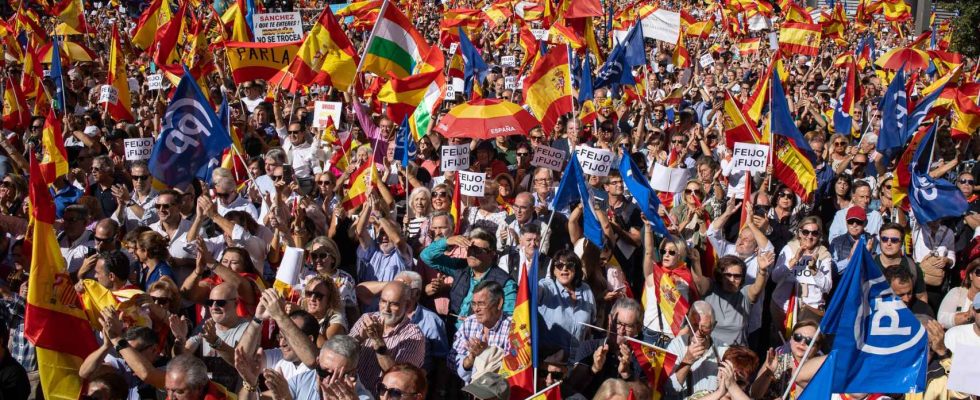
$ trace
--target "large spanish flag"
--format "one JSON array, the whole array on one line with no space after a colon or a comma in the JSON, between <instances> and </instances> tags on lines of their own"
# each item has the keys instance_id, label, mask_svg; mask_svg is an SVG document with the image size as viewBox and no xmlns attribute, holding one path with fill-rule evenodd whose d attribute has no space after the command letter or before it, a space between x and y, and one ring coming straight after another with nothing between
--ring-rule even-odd
<instances>
[{"instance_id":1,"label":"large spanish flag","mask_svg":"<svg viewBox=\"0 0 980 400\"><path fill-rule=\"evenodd\" d=\"M658 400L664 398L662 386L669 378L677 361L677 356L663 349L658 348L641 344L630 340L627 344L631 347L638 362L645 374L652 390L652 395L654 400Z\"/></svg>"},{"instance_id":2,"label":"large spanish flag","mask_svg":"<svg viewBox=\"0 0 980 400\"><path fill-rule=\"evenodd\" d=\"M387 104L387 114L391 120L396 121L404 120L406 116L411 115L429 92L430 85L443 75L442 68L424 73L416 74L404 79L394 77L384 84L378 94L378 100ZM439 58L443 57L440 49L429 53L438 53Z\"/></svg>"},{"instance_id":3,"label":"large spanish flag","mask_svg":"<svg viewBox=\"0 0 980 400\"><path fill-rule=\"evenodd\" d=\"M529 273L536 275L537 268L536 259L534 265L522 269L519 273L520 278L509 339L512 349L511 353L505 354L501 365L500 374L503 378L507 379L511 389L511 399L525 399L534 393L534 371L532 358L533 354L531 308L531 286ZM536 287L538 283L532 283ZM536 308L532 312L537 313Z\"/></svg>"},{"instance_id":4,"label":"large spanish flag","mask_svg":"<svg viewBox=\"0 0 980 400\"><path fill-rule=\"evenodd\" d=\"M798 54L810 56L817 56L820 48L821 30L821 26L817 24L797 23L783 23L780 29L778 40L780 50L789 54Z\"/></svg>"},{"instance_id":5,"label":"large spanish flag","mask_svg":"<svg viewBox=\"0 0 980 400\"><path fill-rule=\"evenodd\" d=\"M761 42L761 38L747 38L739 41L737 45L740 55L746 55L758 53L760 48Z\"/></svg>"},{"instance_id":6,"label":"large spanish flag","mask_svg":"<svg viewBox=\"0 0 980 400\"><path fill-rule=\"evenodd\" d=\"M107 74L107 84L113 87L117 93L116 102L108 102L106 106L110 115L117 121L134 121L131 105L131 97L126 70L126 63L120 42L118 29L113 25Z\"/></svg>"},{"instance_id":7,"label":"large spanish flag","mask_svg":"<svg viewBox=\"0 0 980 400\"><path fill-rule=\"evenodd\" d=\"M655 286L652 293L645 287L642 296L642 302L645 308L658 307L662 316L670 325L671 332L676 336L684 326L685 318L690 306L689 299L682 296L677 286L675 279L682 279L689 288L689 293L693 296L695 290L691 273L684 264L668 270L660 265L654 265L654 277Z\"/></svg>"},{"instance_id":8,"label":"large spanish flag","mask_svg":"<svg viewBox=\"0 0 980 400\"><path fill-rule=\"evenodd\" d=\"M734 142L757 143L769 142L767 138L761 135L757 128L755 123L750 121L741 110L736 101L727 90L725 92L725 102L723 108L724 112L723 125L725 132L726 145L730 149L734 149Z\"/></svg>"},{"instance_id":9,"label":"large spanish flag","mask_svg":"<svg viewBox=\"0 0 980 400\"><path fill-rule=\"evenodd\" d=\"M483 11L478 9L464 8L448 9L442 13L442 19L440 23L440 41L443 46L447 48L454 42L459 43L459 27L470 37L475 36L483 27L484 20L486 16Z\"/></svg>"},{"instance_id":10,"label":"large spanish flag","mask_svg":"<svg viewBox=\"0 0 980 400\"><path fill-rule=\"evenodd\" d=\"M236 84L257 79L269 80L281 71L285 70L289 66L300 47L300 41L295 42L277 43L235 42L226 42L226 50L229 66L232 71L232 77Z\"/></svg>"},{"instance_id":11,"label":"large spanish flag","mask_svg":"<svg viewBox=\"0 0 980 400\"><path fill-rule=\"evenodd\" d=\"M87 23L84 14L85 8L81 0L65 0L55 5L51 10L63 23L58 25L55 30L56 34L65 35L90 34L96 32Z\"/></svg>"},{"instance_id":12,"label":"large spanish flag","mask_svg":"<svg viewBox=\"0 0 980 400\"><path fill-rule=\"evenodd\" d=\"M805 201L808 201L815 190L817 186L817 178L813 164L809 158L787 138L782 136L777 136L774 147L775 155L773 158L774 164L774 174L778 180L785 184Z\"/></svg>"},{"instance_id":13,"label":"large spanish flag","mask_svg":"<svg viewBox=\"0 0 980 400\"><path fill-rule=\"evenodd\" d=\"M53 109L49 109L42 130L41 143L44 151L39 167L45 182L53 182L56 178L66 174L70 171L67 159L67 153L64 145L62 124L60 119L56 116Z\"/></svg>"},{"instance_id":14,"label":"large spanish flag","mask_svg":"<svg viewBox=\"0 0 980 400\"><path fill-rule=\"evenodd\" d=\"M340 91L346 91L354 81L357 66L359 58L356 50L331 12L329 7L325 7L295 56L289 69L296 81L304 85L316 84L334 87Z\"/></svg>"},{"instance_id":15,"label":"large spanish flag","mask_svg":"<svg viewBox=\"0 0 980 400\"><path fill-rule=\"evenodd\" d=\"M571 75L570 71L567 45L558 45L551 49L548 54L538 60L524 81L525 93L524 100L534 115L542 122L542 126L546 132L552 131L559 117L572 111L573 104L571 86Z\"/></svg>"},{"instance_id":16,"label":"large spanish flag","mask_svg":"<svg viewBox=\"0 0 980 400\"><path fill-rule=\"evenodd\" d=\"M26 307L24 334L35 346L41 385L45 398L56 400L74 400L79 397L82 384L77 372L84 358L99 347L74 289L52 225L55 219L55 205L34 154L30 151L30 201L32 205L31 222L33 226L32 239L32 257Z\"/></svg>"},{"instance_id":17,"label":"large spanish flag","mask_svg":"<svg viewBox=\"0 0 980 400\"><path fill-rule=\"evenodd\" d=\"M387 76L389 71L399 78L405 78L415 72L415 67L429 51L430 45L425 41L423 36L415 29L411 22L393 3L384 2L372 36L368 43L363 62L364 70L382 76Z\"/></svg>"},{"instance_id":18,"label":"large spanish flag","mask_svg":"<svg viewBox=\"0 0 980 400\"><path fill-rule=\"evenodd\" d=\"M156 31L172 18L172 12L169 0L154 0L150 4L144 11L140 17L135 28L131 31L131 41L135 46L145 50L150 49L155 37Z\"/></svg>"}]
</instances>

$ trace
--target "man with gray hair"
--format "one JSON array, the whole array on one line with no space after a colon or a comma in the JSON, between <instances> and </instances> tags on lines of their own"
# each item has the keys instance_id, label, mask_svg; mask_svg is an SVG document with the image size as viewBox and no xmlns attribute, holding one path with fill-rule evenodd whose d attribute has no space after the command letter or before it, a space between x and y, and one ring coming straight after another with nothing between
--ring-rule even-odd
<instances>
[{"instance_id":1,"label":"man with gray hair","mask_svg":"<svg viewBox=\"0 0 980 400\"><path fill-rule=\"evenodd\" d=\"M467 384L471 381L474 363L477 357L489 349L495 348L491 351L501 351L500 356L511 353L511 346L509 336L513 321L510 316L504 314L504 290L499 283L489 280L484 280L477 284L473 290L471 305L472 315L464 319L454 337L454 343L448 359L451 367L455 369L457 375Z\"/></svg>"},{"instance_id":2,"label":"man with gray hair","mask_svg":"<svg viewBox=\"0 0 980 400\"><path fill-rule=\"evenodd\" d=\"M718 388L718 368L727 347L716 346L712 341L711 335L716 323L711 305L703 300L698 300L692 304L688 314L688 324L687 333L675 337L666 350L678 356L673 372L670 377L670 385L663 385L668 397L672 396L687 397L697 393L709 393Z\"/></svg>"},{"instance_id":3,"label":"man with gray hair","mask_svg":"<svg viewBox=\"0 0 980 400\"><path fill-rule=\"evenodd\" d=\"M373 399L372 395L362 383L356 379L356 372L358 368L358 356L361 350L357 340L350 336L344 335L336 335L325 342L319 353L315 370L311 370L295 375L287 380L290 393L293 400L321 400L325 398L346 398L355 396L361 400L368 400Z\"/></svg>"},{"instance_id":4,"label":"man with gray hair","mask_svg":"<svg viewBox=\"0 0 980 400\"><path fill-rule=\"evenodd\" d=\"M378 305L379 312L363 314L351 329L350 335L361 343L360 364L357 370L358 379L373 392L383 373L397 363L407 363L421 367L425 356L425 339L419 328L407 318L407 305L411 296L409 287L400 281L393 281L386 284L382 291Z\"/></svg>"},{"instance_id":5,"label":"man with gray hair","mask_svg":"<svg viewBox=\"0 0 980 400\"><path fill-rule=\"evenodd\" d=\"M236 190L237 185L230 171L224 168L218 168L212 172L213 180L213 194L217 201L217 210L218 214L223 216L229 212L237 210L247 212L254 220L259 221L259 213L255 206L246 198L239 195Z\"/></svg>"},{"instance_id":6,"label":"man with gray hair","mask_svg":"<svg viewBox=\"0 0 980 400\"><path fill-rule=\"evenodd\" d=\"M203 361L189 354L184 354L175 358L168 364L165 379L165 389L169 400L203 400L209 393L224 393L223 389L211 382L208 376L208 370Z\"/></svg>"},{"instance_id":7,"label":"man with gray hair","mask_svg":"<svg viewBox=\"0 0 980 400\"><path fill-rule=\"evenodd\" d=\"M418 303L424 288L422 276L415 271L403 271L396 275L395 280L404 283L409 289L409 294L406 301L406 317L419 328L426 339L426 346L425 357L422 368L431 374L435 371L435 367L443 363L433 364L432 359L444 359L448 354L448 340L445 325L441 318L434 312Z\"/></svg>"}]
</instances>

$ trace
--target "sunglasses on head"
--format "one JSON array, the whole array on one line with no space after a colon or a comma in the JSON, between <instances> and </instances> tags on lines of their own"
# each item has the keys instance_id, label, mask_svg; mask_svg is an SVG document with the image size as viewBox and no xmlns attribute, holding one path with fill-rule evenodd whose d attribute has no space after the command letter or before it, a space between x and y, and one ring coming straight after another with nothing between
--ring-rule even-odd
<instances>
[{"instance_id":1,"label":"sunglasses on head","mask_svg":"<svg viewBox=\"0 0 980 400\"><path fill-rule=\"evenodd\" d=\"M792 336L792 340L798 343L801 343L806 345L810 345L813 341L814 338L810 336L805 336L803 335L798 333L794 333Z\"/></svg>"},{"instance_id":2,"label":"sunglasses on head","mask_svg":"<svg viewBox=\"0 0 980 400\"><path fill-rule=\"evenodd\" d=\"M414 397L418 395L418 393L410 392L406 392L400 389L386 387L383 383L379 382L376 387L376 390L379 397L386 396L391 399L400 399L404 396L409 397Z\"/></svg>"}]
</instances>

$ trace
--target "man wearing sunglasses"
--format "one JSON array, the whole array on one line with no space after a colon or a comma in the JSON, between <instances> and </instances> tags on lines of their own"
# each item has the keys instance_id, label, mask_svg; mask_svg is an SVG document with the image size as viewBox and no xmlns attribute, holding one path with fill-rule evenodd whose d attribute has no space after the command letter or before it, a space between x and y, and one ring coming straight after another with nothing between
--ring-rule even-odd
<instances>
[{"instance_id":1,"label":"man wearing sunglasses","mask_svg":"<svg viewBox=\"0 0 980 400\"><path fill-rule=\"evenodd\" d=\"M315 370L300 373L286 380L292 400L350 399L369 400L375 399L362 383L358 381L354 372L358 369L359 360L358 355L360 350L357 340L347 335L336 335L325 342L319 353Z\"/></svg>"},{"instance_id":2,"label":"man wearing sunglasses","mask_svg":"<svg viewBox=\"0 0 980 400\"><path fill-rule=\"evenodd\" d=\"M250 322L238 316L236 309L238 300L237 287L227 281L212 288L208 298L204 303L210 316L202 325L199 334L187 339L184 351L201 356L206 363L214 381L230 389L239 387L241 380L234 366L234 349L242 338Z\"/></svg>"},{"instance_id":3,"label":"man wearing sunglasses","mask_svg":"<svg viewBox=\"0 0 980 400\"><path fill-rule=\"evenodd\" d=\"M883 273L887 270L895 268L902 268L907 270L913 278L914 283L913 288L915 295L920 301L924 302L928 301L925 284L922 272L918 265L909 257L903 254L905 231L904 227L896 223L888 223L883 226L879 232L878 238L880 254L874 257L874 260L881 269Z\"/></svg>"},{"instance_id":4,"label":"man wearing sunglasses","mask_svg":"<svg viewBox=\"0 0 980 400\"><path fill-rule=\"evenodd\" d=\"M132 181L132 192L124 185L116 185L112 187L112 192L116 199L117 203L121 205L111 217L125 227L128 232L139 225L149 225L159 220L154 205L158 192L152 188L152 179L145 161L135 161L130 167L130 177Z\"/></svg>"}]
</instances>

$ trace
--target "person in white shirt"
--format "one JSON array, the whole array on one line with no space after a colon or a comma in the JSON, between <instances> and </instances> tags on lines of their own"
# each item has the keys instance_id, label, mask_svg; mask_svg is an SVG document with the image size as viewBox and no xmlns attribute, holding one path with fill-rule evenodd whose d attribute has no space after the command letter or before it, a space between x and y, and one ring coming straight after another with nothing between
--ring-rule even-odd
<instances>
[{"instance_id":1,"label":"person in white shirt","mask_svg":"<svg viewBox=\"0 0 980 400\"><path fill-rule=\"evenodd\" d=\"M954 355L960 346L976 347L980 347L980 319L974 318L973 323L960 325L953 327L946 332L944 338L944 344ZM972 303L972 307L975 313L980 313L980 296L975 296Z\"/></svg>"},{"instance_id":2,"label":"person in white shirt","mask_svg":"<svg viewBox=\"0 0 980 400\"><path fill-rule=\"evenodd\" d=\"M675 337L666 349L678 357L673 371L670 377L670 384L664 386L665 394L670 398L685 398L690 395L698 393L714 391L719 386L717 377L719 364L728 347L717 347L710 337L715 325L715 318L711 307L708 303L699 300L693 303L688 314L689 325L689 333Z\"/></svg>"},{"instance_id":3,"label":"person in white shirt","mask_svg":"<svg viewBox=\"0 0 980 400\"><path fill-rule=\"evenodd\" d=\"M792 296L800 300L795 303L799 310L799 319L819 316L825 304L825 296L831 289L833 283L831 273L832 263L831 256L826 247L820 244L822 233L822 223L818 217L810 216L801 220L796 239L790 241L780 253L770 278L777 284L772 296L773 324L778 326L784 317Z\"/></svg>"},{"instance_id":4,"label":"person in white shirt","mask_svg":"<svg viewBox=\"0 0 980 400\"><path fill-rule=\"evenodd\" d=\"M230 211L239 210L247 212L254 220L259 221L259 214L257 208L246 198L239 195L236 190L236 183L234 178L229 170L222 168L218 168L213 173L213 179L214 185L213 192L218 201L217 206L218 214L223 216Z\"/></svg>"}]
</instances>

